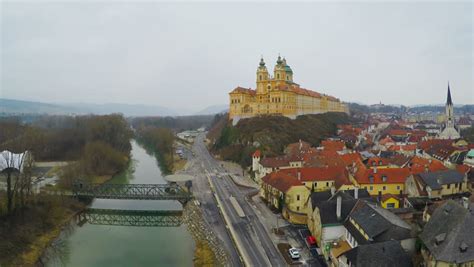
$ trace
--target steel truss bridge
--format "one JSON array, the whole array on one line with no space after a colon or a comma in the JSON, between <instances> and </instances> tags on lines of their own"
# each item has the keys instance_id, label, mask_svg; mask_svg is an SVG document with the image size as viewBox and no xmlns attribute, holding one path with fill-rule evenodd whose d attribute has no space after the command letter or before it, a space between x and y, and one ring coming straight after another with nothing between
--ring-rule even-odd
<instances>
[{"instance_id":1,"label":"steel truss bridge","mask_svg":"<svg viewBox=\"0 0 474 267\"><path fill-rule=\"evenodd\" d=\"M77 219L80 226L86 222L90 224L101 225L126 226L153 227L179 227L182 223L182 211L167 211L145 210L126 210L104 209L89 209L79 214Z\"/></svg>"},{"instance_id":2,"label":"steel truss bridge","mask_svg":"<svg viewBox=\"0 0 474 267\"><path fill-rule=\"evenodd\" d=\"M176 184L101 184L77 183L73 187L73 195L77 197L86 197L110 199L125 199L148 200L176 200L180 202L184 205L192 198L192 195Z\"/></svg>"}]
</instances>

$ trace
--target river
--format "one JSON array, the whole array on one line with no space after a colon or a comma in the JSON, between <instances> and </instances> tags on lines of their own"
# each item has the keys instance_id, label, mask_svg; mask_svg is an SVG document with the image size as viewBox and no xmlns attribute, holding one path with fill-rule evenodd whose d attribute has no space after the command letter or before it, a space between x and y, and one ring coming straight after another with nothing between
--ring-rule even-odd
<instances>
[{"instance_id":1,"label":"river","mask_svg":"<svg viewBox=\"0 0 474 267\"><path fill-rule=\"evenodd\" d=\"M81 226L73 226L68 230L63 232L54 250L45 265L50 267L63 266L93 267L142 266L193 266L194 242L185 225L177 227L150 227L94 225L86 223ZM132 161L127 171L113 178L110 183L150 184L155 183L166 183L162 176L155 157L149 153L132 139ZM161 210L182 210L181 204L175 201L125 200L117 200L95 199L91 205L92 208L112 209Z\"/></svg>"}]
</instances>

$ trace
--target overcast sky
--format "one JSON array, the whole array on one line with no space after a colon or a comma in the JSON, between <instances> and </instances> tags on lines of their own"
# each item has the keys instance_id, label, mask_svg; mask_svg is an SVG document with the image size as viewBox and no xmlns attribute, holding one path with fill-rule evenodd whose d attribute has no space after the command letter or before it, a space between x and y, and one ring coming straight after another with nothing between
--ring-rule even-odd
<instances>
[{"instance_id":1,"label":"overcast sky","mask_svg":"<svg viewBox=\"0 0 474 267\"><path fill-rule=\"evenodd\" d=\"M279 52L286 58L294 73L294 80L303 87L335 96L345 101L367 103L403 104L407 105L445 103L448 79L455 104L474 104L473 51L473 4L469 2L459 3L290 3L182 3L176 4L152 2L90 2L58 3L1 3L1 88L0 97L58 103L73 102L150 104L175 108L200 109L211 105L228 103L228 92L237 86L255 88L255 72L262 54L271 72Z\"/></svg>"}]
</instances>

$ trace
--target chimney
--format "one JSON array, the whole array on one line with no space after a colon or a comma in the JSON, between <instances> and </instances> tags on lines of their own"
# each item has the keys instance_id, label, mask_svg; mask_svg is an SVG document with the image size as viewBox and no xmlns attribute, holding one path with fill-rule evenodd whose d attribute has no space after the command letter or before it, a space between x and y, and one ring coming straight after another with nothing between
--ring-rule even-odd
<instances>
[{"instance_id":1,"label":"chimney","mask_svg":"<svg viewBox=\"0 0 474 267\"><path fill-rule=\"evenodd\" d=\"M354 192L354 198L357 199L358 199L358 187L355 187Z\"/></svg>"},{"instance_id":2,"label":"chimney","mask_svg":"<svg viewBox=\"0 0 474 267\"><path fill-rule=\"evenodd\" d=\"M342 197L340 196L337 197L337 201L336 212L337 220L341 220L341 216L342 202Z\"/></svg>"},{"instance_id":3,"label":"chimney","mask_svg":"<svg viewBox=\"0 0 474 267\"><path fill-rule=\"evenodd\" d=\"M300 138L299 140L299 148L301 151L302 147L302 142Z\"/></svg>"},{"instance_id":4,"label":"chimney","mask_svg":"<svg viewBox=\"0 0 474 267\"><path fill-rule=\"evenodd\" d=\"M333 196L334 195L336 190L334 186L332 186L331 189L331 195Z\"/></svg>"}]
</instances>

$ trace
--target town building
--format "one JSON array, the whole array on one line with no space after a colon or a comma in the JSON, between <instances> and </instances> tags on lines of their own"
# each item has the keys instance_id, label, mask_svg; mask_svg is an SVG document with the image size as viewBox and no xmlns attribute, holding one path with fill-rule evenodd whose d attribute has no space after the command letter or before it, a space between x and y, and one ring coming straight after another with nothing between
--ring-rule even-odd
<instances>
[{"instance_id":1,"label":"town building","mask_svg":"<svg viewBox=\"0 0 474 267\"><path fill-rule=\"evenodd\" d=\"M413 266L410 256L403 249L399 241L394 240L390 240L384 242L362 245L356 247L350 250L345 252L338 257L338 267L378 267L382 266L387 267L409 267Z\"/></svg>"},{"instance_id":2,"label":"town building","mask_svg":"<svg viewBox=\"0 0 474 267\"><path fill-rule=\"evenodd\" d=\"M368 244L392 240L399 240L405 251L414 252L415 248L415 235L410 225L388 210L382 208L375 204L367 202L358 202L349 215L344 224L346 229L345 234L345 239L349 244L352 249L360 245Z\"/></svg>"},{"instance_id":3,"label":"town building","mask_svg":"<svg viewBox=\"0 0 474 267\"><path fill-rule=\"evenodd\" d=\"M353 175L355 179L357 184L361 188L365 188L370 194L375 196L379 196L387 194L397 195L404 192L405 181L411 174L408 168L379 168L376 166L369 168L365 167L365 165L358 164L353 170Z\"/></svg>"},{"instance_id":4,"label":"town building","mask_svg":"<svg viewBox=\"0 0 474 267\"><path fill-rule=\"evenodd\" d=\"M405 191L410 197L416 197L425 196L429 198L442 198L448 196L469 192L468 179L466 174L461 173L456 170L441 170L443 171L428 172L424 172L411 176L406 180Z\"/></svg>"},{"instance_id":5,"label":"town building","mask_svg":"<svg viewBox=\"0 0 474 267\"><path fill-rule=\"evenodd\" d=\"M371 198L367 191L363 189L354 188L353 190L348 190L344 191L340 190L335 193L332 191L324 191L311 193L308 203L307 215L308 219L307 224L311 234L315 237L316 241L321 248L325 247L329 244L338 240L344 235L345 229L343 225L346 218L358 200L361 199L370 200ZM322 251L327 254L328 251Z\"/></svg>"},{"instance_id":6,"label":"town building","mask_svg":"<svg viewBox=\"0 0 474 267\"><path fill-rule=\"evenodd\" d=\"M276 209L281 210L283 217L292 223L299 224L307 224L307 202L311 192L340 189L344 190L353 189L353 185L348 178L348 173L346 169L342 167L308 167L306 168L297 168L285 169L270 173L263 177L260 192L260 196L270 203Z\"/></svg>"},{"instance_id":7,"label":"town building","mask_svg":"<svg viewBox=\"0 0 474 267\"><path fill-rule=\"evenodd\" d=\"M252 171L254 175L254 178L257 183L261 183L261 179L266 175L272 172L284 169L294 168L303 166L305 156L315 150L309 143L299 140L299 142L289 144L284 150L285 154L280 156L272 157L263 157L261 151L257 149L252 155Z\"/></svg>"},{"instance_id":8,"label":"town building","mask_svg":"<svg viewBox=\"0 0 474 267\"><path fill-rule=\"evenodd\" d=\"M445 122L442 127L438 137L441 139L456 139L460 138L459 130L458 129L455 124L454 109L454 108L451 96L449 84L448 85L448 89L446 105L446 115Z\"/></svg>"},{"instance_id":9,"label":"town building","mask_svg":"<svg viewBox=\"0 0 474 267\"><path fill-rule=\"evenodd\" d=\"M344 112L348 113L348 106L337 98L303 88L298 84L293 81L293 71L284 58L283 59L279 56L276 63L273 76L270 75L263 59L260 60L256 75L256 89L237 87L229 93L230 98L229 117L235 125L239 119L253 117L261 115L279 115L289 117L293 119L300 115L309 114L315 114L329 112Z\"/></svg>"},{"instance_id":10,"label":"town building","mask_svg":"<svg viewBox=\"0 0 474 267\"><path fill-rule=\"evenodd\" d=\"M452 200L448 200L442 205L436 209L425 226L420 236L420 238L423 244L421 253L425 262L425 266L430 267L438 266L442 267L455 266L474 266L474 220L473 205L466 202L462 205Z\"/></svg>"}]
</instances>

